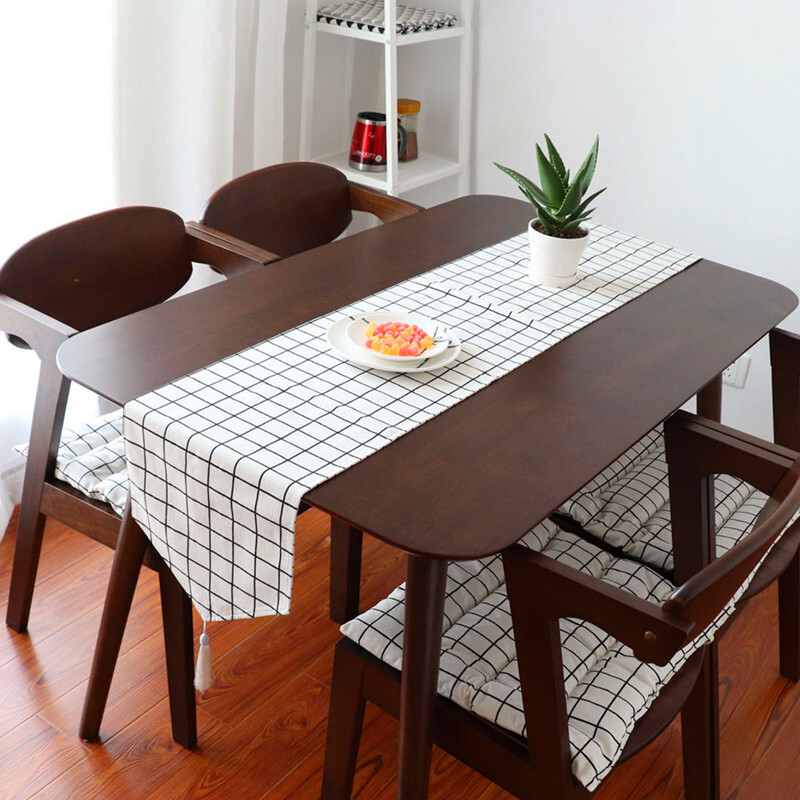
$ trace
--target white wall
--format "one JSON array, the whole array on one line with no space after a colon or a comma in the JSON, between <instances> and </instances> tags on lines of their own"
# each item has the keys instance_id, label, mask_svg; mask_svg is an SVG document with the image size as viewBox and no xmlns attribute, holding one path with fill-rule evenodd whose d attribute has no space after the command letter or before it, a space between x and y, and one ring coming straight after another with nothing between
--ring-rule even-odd
<instances>
[{"instance_id":1,"label":"white wall","mask_svg":"<svg viewBox=\"0 0 800 800\"><path fill-rule=\"evenodd\" d=\"M547 131L569 162L580 162L596 133L602 137L596 185L606 187L594 219L781 282L800 294L795 197L800 176L800 59L797 47L800 6L790 0L762 0L756 5L738 0L675 0L666 4L633 0L568 0L534 3L529 0L482 0L478 14L474 191L515 195L517 188L491 165L495 159L535 175L534 143ZM763 344L756 348L747 385L741 390L725 386L724 420L761 435L770 435L768 355ZM795 312L785 326L800 331L800 316Z\"/></svg>"}]
</instances>

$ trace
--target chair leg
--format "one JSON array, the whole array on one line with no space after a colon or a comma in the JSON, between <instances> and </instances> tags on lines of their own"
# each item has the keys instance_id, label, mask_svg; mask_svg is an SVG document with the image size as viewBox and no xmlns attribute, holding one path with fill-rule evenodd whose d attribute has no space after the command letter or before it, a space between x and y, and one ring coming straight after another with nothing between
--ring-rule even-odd
<instances>
[{"instance_id":1,"label":"chair leg","mask_svg":"<svg viewBox=\"0 0 800 800\"><path fill-rule=\"evenodd\" d=\"M80 725L80 737L86 741L91 741L97 738L121 644L142 563L149 543L147 538L130 514L127 507L122 520L119 538L112 565L104 607Z\"/></svg>"},{"instance_id":2,"label":"chair leg","mask_svg":"<svg viewBox=\"0 0 800 800\"><path fill-rule=\"evenodd\" d=\"M717 643L713 642L705 648L703 666L692 691L681 713L684 777L684 795L687 800L720 800L719 720L718 657Z\"/></svg>"},{"instance_id":3,"label":"chair leg","mask_svg":"<svg viewBox=\"0 0 800 800\"><path fill-rule=\"evenodd\" d=\"M54 360L42 362L34 407L30 444L26 466L7 612L7 625L21 634L27 630L35 582L42 545L46 516L40 513L43 489L46 478L54 464L69 392L69 381L61 374Z\"/></svg>"},{"instance_id":4,"label":"chair leg","mask_svg":"<svg viewBox=\"0 0 800 800\"><path fill-rule=\"evenodd\" d=\"M192 602L170 570L164 564L159 570L162 613L173 739L187 749L191 749L197 744L196 697L193 683L194 673Z\"/></svg>"},{"instance_id":5,"label":"chair leg","mask_svg":"<svg viewBox=\"0 0 800 800\"><path fill-rule=\"evenodd\" d=\"M779 604L780 666L780 673L786 678L794 682L800 681L800 551L796 551L784 573L780 576L778 584Z\"/></svg>"},{"instance_id":6,"label":"chair leg","mask_svg":"<svg viewBox=\"0 0 800 800\"><path fill-rule=\"evenodd\" d=\"M332 682L323 775L321 800L351 800L356 765L366 703L362 690L365 670L363 661L350 650L346 639L336 645Z\"/></svg>"},{"instance_id":7,"label":"chair leg","mask_svg":"<svg viewBox=\"0 0 800 800\"><path fill-rule=\"evenodd\" d=\"M357 616L359 612L360 578L361 568L362 542L363 536L361 531L338 519L331 517L330 554L330 616L333 621L341 624Z\"/></svg>"},{"instance_id":8,"label":"chair leg","mask_svg":"<svg viewBox=\"0 0 800 800\"><path fill-rule=\"evenodd\" d=\"M29 620L33 594L41 551L46 517L38 512L38 502L36 508L23 502L20 515L16 540L6 619L7 625L19 633L24 633L27 629Z\"/></svg>"}]
</instances>

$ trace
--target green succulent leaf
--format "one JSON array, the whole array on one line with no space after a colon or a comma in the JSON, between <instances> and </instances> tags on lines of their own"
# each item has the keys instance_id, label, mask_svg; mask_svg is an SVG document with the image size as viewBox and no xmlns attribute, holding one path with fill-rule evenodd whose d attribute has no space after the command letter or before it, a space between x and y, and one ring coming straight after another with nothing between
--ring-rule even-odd
<instances>
[{"instance_id":1,"label":"green succulent leaf","mask_svg":"<svg viewBox=\"0 0 800 800\"><path fill-rule=\"evenodd\" d=\"M543 218L540 215L539 220L544 232L545 233L550 236L557 236L557 227L548 222L545 222Z\"/></svg>"},{"instance_id":2,"label":"green succulent leaf","mask_svg":"<svg viewBox=\"0 0 800 800\"><path fill-rule=\"evenodd\" d=\"M523 186L518 186L519 189L525 197L530 203L535 205L537 201L535 197Z\"/></svg>"},{"instance_id":3,"label":"green succulent leaf","mask_svg":"<svg viewBox=\"0 0 800 800\"><path fill-rule=\"evenodd\" d=\"M590 213L585 211L586 206L601 194L605 191L605 187L584 199L578 208L574 212L577 216L586 213Z\"/></svg>"},{"instance_id":4,"label":"green succulent leaf","mask_svg":"<svg viewBox=\"0 0 800 800\"><path fill-rule=\"evenodd\" d=\"M540 203L534 203L533 205L536 210L536 216L540 223L544 232L550 236L552 236L554 230L553 223L548 221L547 216L547 212Z\"/></svg>"},{"instance_id":5,"label":"green succulent leaf","mask_svg":"<svg viewBox=\"0 0 800 800\"><path fill-rule=\"evenodd\" d=\"M543 191L547 197L546 205L554 211L560 207L564 199L566 190L561 177L556 170L547 159L539 145L537 143L536 151L539 175Z\"/></svg>"},{"instance_id":6,"label":"green succulent leaf","mask_svg":"<svg viewBox=\"0 0 800 800\"><path fill-rule=\"evenodd\" d=\"M534 183L530 179L518 172L502 165L496 162L494 162L499 169L516 181L523 192L529 199L536 198L540 203L547 204L548 199L545 193Z\"/></svg>"},{"instance_id":7,"label":"green succulent leaf","mask_svg":"<svg viewBox=\"0 0 800 800\"><path fill-rule=\"evenodd\" d=\"M562 204L557 212L557 216L561 218L567 218L576 212L580 205L582 196L581 185L577 178L569 187L565 196Z\"/></svg>"},{"instance_id":8,"label":"green succulent leaf","mask_svg":"<svg viewBox=\"0 0 800 800\"><path fill-rule=\"evenodd\" d=\"M568 172L565 167L564 163L558 151L548 135L544 134L550 162L555 169L565 186L569 184Z\"/></svg>"},{"instance_id":9,"label":"green succulent leaf","mask_svg":"<svg viewBox=\"0 0 800 800\"><path fill-rule=\"evenodd\" d=\"M545 231L550 235L556 235L561 226L561 222L553 217L543 205L539 204L535 205L539 219Z\"/></svg>"},{"instance_id":10,"label":"green succulent leaf","mask_svg":"<svg viewBox=\"0 0 800 800\"><path fill-rule=\"evenodd\" d=\"M589 219L589 216L587 215L572 220L565 224L561 229L561 233L568 233L574 230L579 227L580 223Z\"/></svg>"},{"instance_id":11,"label":"green succulent leaf","mask_svg":"<svg viewBox=\"0 0 800 800\"><path fill-rule=\"evenodd\" d=\"M575 179L577 181L580 177L583 195L587 191L594 175L598 155L599 145L599 136L597 136L589 153L583 163Z\"/></svg>"}]
</instances>

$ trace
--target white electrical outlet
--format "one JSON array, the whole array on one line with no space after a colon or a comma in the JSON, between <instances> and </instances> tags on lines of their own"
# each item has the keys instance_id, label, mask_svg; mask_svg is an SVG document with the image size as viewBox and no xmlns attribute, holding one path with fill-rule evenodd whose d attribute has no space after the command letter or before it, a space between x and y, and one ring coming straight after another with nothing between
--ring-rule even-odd
<instances>
[{"instance_id":1,"label":"white electrical outlet","mask_svg":"<svg viewBox=\"0 0 800 800\"><path fill-rule=\"evenodd\" d=\"M750 363L750 357L746 356L742 356L723 371L722 375L723 383L730 385L736 388L741 388L745 385Z\"/></svg>"}]
</instances>

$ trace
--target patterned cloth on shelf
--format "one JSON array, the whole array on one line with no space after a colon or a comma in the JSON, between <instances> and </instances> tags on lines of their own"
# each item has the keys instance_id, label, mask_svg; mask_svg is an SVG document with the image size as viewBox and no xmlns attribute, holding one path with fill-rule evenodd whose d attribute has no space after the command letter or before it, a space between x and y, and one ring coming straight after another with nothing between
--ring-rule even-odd
<instances>
[{"instance_id":1,"label":"patterned cloth on shelf","mask_svg":"<svg viewBox=\"0 0 800 800\"><path fill-rule=\"evenodd\" d=\"M599 628L582 620L566 618L560 621L562 653L573 775L591 792L603 781L619 758L635 724L650 707L660 692L700 646L710 641L734 610L734 605L751 580L752 572L728 605L703 633L683 648L663 667L638 661L630 649ZM443 635L437 691L474 714L524 737L526 728L511 617L500 556L476 561L451 563L448 568ZM675 586L651 568L627 558L619 558L573 534L565 532L549 520L539 524L521 543L558 561L660 606ZM392 667L401 669L405 590L403 584L387 598L341 628L343 634Z\"/></svg>"},{"instance_id":2,"label":"patterned cloth on shelf","mask_svg":"<svg viewBox=\"0 0 800 800\"><path fill-rule=\"evenodd\" d=\"M359 29L375 33L385 33L383 0L360 0L356 2L336 3L322 5L317 12L317 21L329 24ZM456 26L457 17L449 13L397 5L396 10L396 30L399 35Z\"/></svg>"},{"instance_id":3,"label":"patterned cloth on shelf","mask_svg":"<svg viewBox=\"0 0 800 800\"><path fill-rule=\"evenodd\" d=\"M128 494L128 478L124 452L124 441L122 435L122 411L118 410L86 422L64 429L58 451L54 477L69 484L89 497L110 504L118 514L122 515ZM24 444L13 448L27 458L28 445Z\"/></svg>"}]
</instances>

